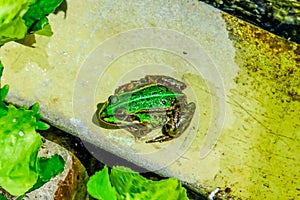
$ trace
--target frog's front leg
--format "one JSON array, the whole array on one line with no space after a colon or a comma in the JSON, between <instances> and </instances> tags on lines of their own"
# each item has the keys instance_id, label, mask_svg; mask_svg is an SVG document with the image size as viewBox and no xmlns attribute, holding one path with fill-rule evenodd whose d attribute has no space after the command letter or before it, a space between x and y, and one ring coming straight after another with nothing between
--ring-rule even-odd
<instances>
[{"instance_id":1,"label":"frog's front leg","mask_svg":"<svg viewBox=\"0 0 300 200\"><path fill-rule=\"evenodd\" d=\"M159 136L151 140L146 141L146 143L162 142L171 140L180 136L188 127L190 123L194 113L196 107L194 103L192 102L186 105L181 109L180 106L175 107L168 115L169 115L169 121L163 126L162 131L163 136Z\"/></svg>"}]
</instances>

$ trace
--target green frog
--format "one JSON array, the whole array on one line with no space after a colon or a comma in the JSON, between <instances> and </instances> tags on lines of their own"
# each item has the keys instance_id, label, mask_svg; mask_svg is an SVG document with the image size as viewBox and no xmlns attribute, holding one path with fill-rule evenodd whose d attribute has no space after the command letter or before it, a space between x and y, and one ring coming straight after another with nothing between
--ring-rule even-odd
<instances>
[{"instance_id":1,"label":"green frog","mask_svg":"<svg viewBox=\"0 0 300 200\"><path fill-rule=\"evenodd\" d=\"M99 104L96 114L100 124L105 124L114 128L121 128L128 131L134 135L136 139L140 139L156 128L161 128L162 134L150 140L146 141L146 143L160 142L168 141L178 137L186 130L190 123L194 114L196 106L194 102L187 103L186 95L181 91L186 88L186 84L171 77L162 75L148 75L139 80L135 80L121 86L116 89L114 95L111 95L106 102Z\"/></svg>"}]
</instances>

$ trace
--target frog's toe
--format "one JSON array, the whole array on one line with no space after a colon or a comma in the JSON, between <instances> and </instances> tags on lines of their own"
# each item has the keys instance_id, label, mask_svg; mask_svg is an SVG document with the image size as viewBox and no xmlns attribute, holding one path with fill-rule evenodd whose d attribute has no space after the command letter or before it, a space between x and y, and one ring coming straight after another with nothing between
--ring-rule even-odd
<instances>
[{"instance_id":1,"label":"frog's toe","mask_svg":"<svg viewBox=\"0 0 300 200\"><path fill-rule=\"evenodd\" d=\"M166 135L161 135L163 136L159 136L153 139L146 141L146 143L149 143L162 142L168 141L173 139L173 137Z\"/></svg>"},{"instance_id":2,"label":"frog's toe","mask_svg":"<svg viewBox=\"0 0 300 200\"><path fill-rule=\"evenodd\" d=\"M164 136L167 136L172 137L172 138L177 136L179 131L179 128L174 126L174 124L170 123L165 124L162 128L162 132Z\"/></svg>"}]
</instances>

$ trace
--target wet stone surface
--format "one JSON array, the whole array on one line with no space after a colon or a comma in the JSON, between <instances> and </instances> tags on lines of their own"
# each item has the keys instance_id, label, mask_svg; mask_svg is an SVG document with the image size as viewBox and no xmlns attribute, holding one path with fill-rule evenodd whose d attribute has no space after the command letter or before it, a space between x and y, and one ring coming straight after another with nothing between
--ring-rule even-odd
<instances>
[{"instance_id":1,"label":"wet stone surface","mask_svg":"<svg viewBox=\"0 0 300 200\"><path fill-rule=\"evenodd\" d=\"M173 1L119 1L106 0L84 1L75 0L68 2L66 14L61 12L49 17L54 33L53 37L35 36L36 43L34 48L15 43L5 44L0 50L0 58L6 68L3 75L3 82L11 85L7 100L18 105L31 105L35 102L40 103L40 109L46 121L102 149L144 169L157 172L165 177L175 177L198 188L219 194L216 188L240 199L275 199L279 197L291 199L300 194L297 186L300 182L297 169L300 169L298 160L299 150L299 80L299 45L281 38L196 0L186 1L177 0ZM185 82L188 86L185 92L189 102L196 103L196 110L189 130L171 142L147 145L134 139L131 134L121 129L115 131L97 126L91 121L99 102L105 102L118 86L143 77L149 74L163 74ZM90 174L101 167L92 159L82 159ZM81 154L81 141L70 139L78 147L77 154Z\"/></svg>"}]
</instances>

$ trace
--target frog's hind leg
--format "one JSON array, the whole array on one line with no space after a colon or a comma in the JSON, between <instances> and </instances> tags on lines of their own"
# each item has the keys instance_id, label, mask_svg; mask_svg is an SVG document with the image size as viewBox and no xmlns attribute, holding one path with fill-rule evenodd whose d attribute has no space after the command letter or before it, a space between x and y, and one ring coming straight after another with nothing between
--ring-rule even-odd
<instances>
[{"instance_id":1,"label":"frog's hind leg","mask_svg":"<svg viewBox=\"0 0 300 200\"><path fill-rule=\"evenodd\" d=\"M191 121L192 121L193 116L196 109L196 106L194 102L190 102L189 104L185 105L181 112L180 118L177 125L178 131L175 137L179 137L188 127L189 126Z\"/></svg>"},{"instance_id":2,"label":"frog's hind leg","mask_svg":"<svg viewBox=\"0 0 300 200\"><path fill-rule=\"evenodd\" d=\"M168 141L173 139L175 137L172 137L168 135L161 135L163 136L159 136L153 139L145 141L147 142L145 143L149 143L162 142Z\"/></svg>"},{"instance_id":3,"label":"frog's hind leg","mask_svg":"<svg viewBox=\"0 0 300 200\"><path fill-rule=\"evenodd\" d=\"M180 136L188 127L191 121L195 111L196 105L192 102L188 104L183 106L183 110L178 106L168 114L169 116L169 121L163 126L162 131L163 135L155 138L151 140L146 141L146 143L162 142L171 140Z\"/></svg>"}]
</instances>

